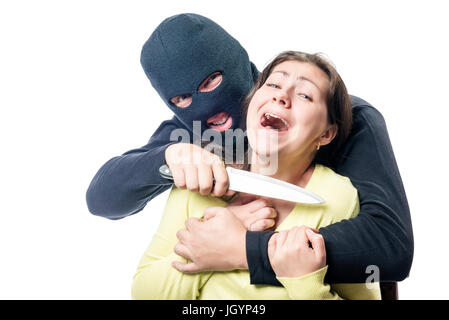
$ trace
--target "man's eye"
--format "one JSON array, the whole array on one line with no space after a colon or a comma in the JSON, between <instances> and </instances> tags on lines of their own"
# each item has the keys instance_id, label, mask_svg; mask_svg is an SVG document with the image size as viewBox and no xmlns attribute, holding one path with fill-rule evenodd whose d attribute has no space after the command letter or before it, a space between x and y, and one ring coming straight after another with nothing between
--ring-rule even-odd
<instances>
[{"instance_id":1,"label":"man's eye","mask_svg":"<svg viewBox=\"0 0 449 320\"><path fill-rule=\"evenodd\" d=\"M218 80L217 78L222 75L220 74L215 74L211 76L207 81L205 85L206 87L210 85L212 84L210 83L214 83L215 79L216 81L216 78L218 82L219 78Z\"/></svg>"},{"instance_id":2,"label":"man's eye","mask_svg":"<svg viewBox=\"0 0 449 320\"><path fill-rule=\"evenodd\" d=\"M208 92L212 91L219 86L222 80L222 74L219 72L215 72L205 79L200 85L198 89L199 92Z\"/></svg>"},{"instance_id":3,"label":"man's eye","mask_svg":"<svg viewBox=\"0 0 449 320\"><path fill-rule=\"evenodd\" d=\"M192 100L192 95L190 94L184 94L171 98L170 101L178 107L183 108L187 107L191 104Z\"/></svg>"},{"instance_id":4,"label":"man's eye","mask_svg":"<svg viewBox=\"0 0 449 320\"><path fill-rule=\"evenodd\" d=\"M211 83L214 79L214 77L212 77L208 79L203 85L204 88L207 88Z\"/></svg>"}]
</instances>

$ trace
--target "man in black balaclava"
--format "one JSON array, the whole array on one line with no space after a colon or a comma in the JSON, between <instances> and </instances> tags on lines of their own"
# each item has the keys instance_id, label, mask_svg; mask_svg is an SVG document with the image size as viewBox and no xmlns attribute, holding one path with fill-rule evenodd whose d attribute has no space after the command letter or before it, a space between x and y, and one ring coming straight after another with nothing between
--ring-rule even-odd
<instances>
[{"instance_id":1,"label":"man in black balaclava","mask_svg":"<svg viewBox=\"0 0 449 320\"><path fill-rule=\"evenodd\" d=\"M201 121L201 132L208 128L221 132L240 126L241 112L240 104L252 86L258 73L240 44L213 21L195 14L182 14L165 19L157 28L143 47L141 61L147 76L164 101L175 114L173 118L162 123L145 146L131 150L106 162L93 178L86 195L89 210L94 214L113 219L119 219L141 211L150 200L172 186L159 175L159 167L165 163L165 150L174 142L169 140L172 131L181 128L193 132L193 120ZM325 163L339 173L349 177L360 194L360 211L357 217L319 229L325 241L328 268L327 283L365 282L367 266L375 265L380 269L380 281L399 281L408 276L413 256L413 235L408 204L382 115L368 103L357 97L352 97L353 107L353 130L337 156ZM246 234L246 249L251 283L279 284L270 265L266 249L272 232L247 232ZM215 245L217 237L224 241L232 232L224 226L221 234L208 235L207 224L204 223L203 235L213 240L202 243L203 250ZM204 89L212 78L213 90ZM233 253L231 247L229 253L223 252L223 260ZM220 81L216 80L216 75L221 76Z\"/></svg>"},{"instance_id":2,"label":"man in black balaclava","mask_svg":"<svg viewBox=\"0 0 449 320\"><path fill-rule=\"evenodd\" d=\"M222 28L210 19L194 14L181 14L166 19L156 29L144 45L141 54L141 63L145 72L151 83L166 104L173 112L176 118L189 132L182 137L188 136L190 141L181 141L189 143L193 141L200 146L200 141L213 142L225 148L228 155L235 154L242 161L246 140L242 130L232 131L246 124L241 123L241 104L256 80L258 73L257 69L250 61L248 55L242 46ZM211 193L216 196L222 196L227 190L226 172L220 164L218 157L214 158L197 147L176 144L166 150L165 159L172 172L175 183L178 187L186 187L194 191L198 190L203 194ZM182 159L190 159L194 152L203 154L216 164L204 171L194 170L187 173L174 164ZM212 174L215 179L215 187L212 189ZM204 134L207 129L212 130ZM175 140L176 136L170 138Z\"/></svg>"},{"instance_id":3,"label":"man in black balaclava","mask_svg":"<svg viewBox=\"0 0 449 320\"><path fill-rule=\"evenodd\" d=\"M258 71L250 61L244 48L222 28L214 22L204 17L194 14L183 14L165 19L156 29L144 45L141 54L141 63L145 72L151 83L166 104L174 113L176 118L193 133L193 121L201 121L201 134L207 127L222 132L228 129L240 128L241 122L241 104L243 99L251 89L258 75ZM221 76L221 82L213 91L200 92L200 85L213 74ZM180 96L191 101L188 106L180 107L175 104L172 99Z\"/></svg>"},{"instance_id":4,"label":"man in black balaclava","mask_svg":"<svg viewBox=\"0 0 449 320\"><path fill-rule=\"evenodd\" d=\"M258 76L258 70L250 61L244 48L222 28L210 19L194 14L180 14L165 19L151 35L142 48L141 63L146 74L154 87L166 104L175 114L173 118L162 123L145 146L128 151L121 156L112 158L102 166L93 179L87 191L86 198L89 210L94 214L112 219L119 219L141 211L150 200L169 188L172 184L160 176L159 169L165 162L166 148L177 141L170 141L171 134L177 129L186 129L190 134L191 143L199 137L192 134L201 135L207 129L214 129L222 135L222 142L226 142L223 131L240 127L241 123L241 103L252 87ZM212 76L218 74L221 80L214 90L201 90L200 86ZM177 107L173 98L184 101L190 98L190 104L186 107ZM200 123L199 130L194 130L194 120Z\"/></svg>"}]
</instances>

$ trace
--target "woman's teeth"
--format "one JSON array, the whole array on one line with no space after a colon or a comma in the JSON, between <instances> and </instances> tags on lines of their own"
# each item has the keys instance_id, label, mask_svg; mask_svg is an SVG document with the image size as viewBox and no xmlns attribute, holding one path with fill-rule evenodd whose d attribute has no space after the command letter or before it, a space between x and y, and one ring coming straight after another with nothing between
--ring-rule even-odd
<instances>
[{"instance_id":1,"label":"woman's teeth","mask_svg":"<svg viewBox=\"0 0 449 320\"><path fill-rule=\"evenodd\" d=\"M288 130L288 124L285 120L274 114L270 113L265 113L264 116L267 121L269 126L270 126L274 129L279 131L283 131Z\"/></svg>"}]
</instances>

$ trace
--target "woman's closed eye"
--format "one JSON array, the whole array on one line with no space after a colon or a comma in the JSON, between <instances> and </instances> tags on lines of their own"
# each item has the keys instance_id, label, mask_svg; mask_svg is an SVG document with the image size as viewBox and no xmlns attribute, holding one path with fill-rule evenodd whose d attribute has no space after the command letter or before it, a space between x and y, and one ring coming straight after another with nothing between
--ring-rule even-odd
<instances>
[{"instance_id":1,"label":"woman's closed eye","mask_svg":"<svg viewBox=\"0 0 449 320\"><path fill-rule=\"evenodd\" d=\"M186 108L187 107L191 104L192 100L192 95L190 94L182 94L184 95L179 95L174 97L169 100L178 107L182 108Z\"/></svg>"},{"instance_id":2,"label":"woman's closed eye","mask_svg":"<svg viewBox=\"0 0 449 320\"><path fill-rule=\"evenodd\" d=\"M212 91L217 88L220 84L222 80L222 76L221 72L215 72L209 76L202 82L198 88L199 93L200 92L208 92Z\"/></svg>"}]
</instances>

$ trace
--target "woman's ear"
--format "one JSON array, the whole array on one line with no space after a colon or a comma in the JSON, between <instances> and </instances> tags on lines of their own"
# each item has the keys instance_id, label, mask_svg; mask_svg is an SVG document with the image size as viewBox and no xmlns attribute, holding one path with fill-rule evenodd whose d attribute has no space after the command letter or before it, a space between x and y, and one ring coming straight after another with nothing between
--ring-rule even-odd
<instances>
[{"instance_id":1,"label":"woman's ear","mask_svg":"<svg viewBox=\"0 0 449 320\"><path fill-rule=\"evenodd\" d=\"M319 141L320 145L323 146L327 145L328 144L334 139L337 134L338 130L338 125L336 124L331 124L333 125L329 126L327 130L320 136Z\"/></svg>"}]
</instances>

